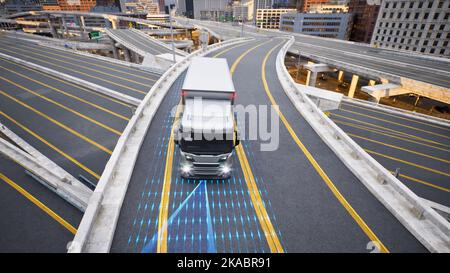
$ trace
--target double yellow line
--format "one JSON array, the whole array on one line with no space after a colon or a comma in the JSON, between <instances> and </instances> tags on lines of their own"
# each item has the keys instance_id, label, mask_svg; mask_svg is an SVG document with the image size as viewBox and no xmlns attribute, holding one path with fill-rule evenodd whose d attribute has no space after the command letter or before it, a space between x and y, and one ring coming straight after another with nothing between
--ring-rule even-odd
<instances>
[{"instance_id":1,"label":"double yellow line","mask_svg":"<svg viewBox=\"0 0 450 273\"><path fill-rule=\"evenodd\" d=\"M288 131L292 138L306 157L316 171L320 176L341 204L347 211L368 237L373 241L377 242L380 247L380 251L385 253L389 252L388 250L364 221L347 201L334 184L309 151L306 147L301 141L287 120L284 115L279 109L279 107L274 107L277 113ZM266 55L263 61L261 68L261 74L264 87L266 93L273 106L279 106L275 100L272 95L267 82L265 69L267 61L270 55L283 42L271 49Z\"/></svg>"},{"instance_id":2,"label":"double yellow line","mask_svg":"<svg viewBox=\"0 0 450 273\"><path fill-rule=\"evenodd\" d=\"M45 205L27 191L13 181L2 173L0 171L0 180L2 180L7 184L17 191L52 218L64 227L70 232L75 235L76 231L77 231L75 227L74 227L60 216Z\"/></svg>"},{"instance_id":3,"label":"double yellow line","mask_svg":"<svg viewBox=\"0 0 450 273\"><path fill-rule=\"evenodd\" d=\"M253 174L250 165L241 144L236 147L236 152L242 168L246 184L249 190L249 194L258 219L267 241L271 252L278 253L284 252L275 230L269 217L261 197ZM163 253L167 252L167 226L168 210L170 191L170 184L172 172L174 145L173 140L173 129L170 137L167 151L164 177L164 181L161 199L158 223L158 230L157 253ZM255 46L247 50L238 57L230 69L232 74L233 74L241 60L251 51L261 46L270 42L268 41ZM237 45L227 49L213 56L217 57L234 48L241 45ZM179 107L177 110L177 116L179 112Z\"/></svg>"}]
</instances>

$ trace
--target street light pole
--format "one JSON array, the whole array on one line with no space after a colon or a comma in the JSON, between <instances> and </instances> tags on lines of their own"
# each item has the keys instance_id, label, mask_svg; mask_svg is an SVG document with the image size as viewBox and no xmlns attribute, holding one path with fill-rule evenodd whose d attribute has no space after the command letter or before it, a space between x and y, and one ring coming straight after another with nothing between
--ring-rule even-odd
<instances>
[{"instance_id":1,"label":"street light pole","mask_svg":"<svg viewBox=\"0 0 450 273\"><path fill-rule=\"evenodd\" d=\"M244 16L243 7L242 0L241 1L240 3L241 7L241 25L242 23L241 28L241 37L244 37Z\"/></svg>"},{"instance_id":2,"label":"street light pole","mask_svg":"<svg viewBox=\"0 0 450 273\"><path fill-rule=\"evenodd\" d=\"M171 6L169 3L169 16L170 28L172 44L173 61L175 64L176 62L176 57L175 50L174 39L173 30L172 21L171 10Z\"/></svg>"}]
</instances>

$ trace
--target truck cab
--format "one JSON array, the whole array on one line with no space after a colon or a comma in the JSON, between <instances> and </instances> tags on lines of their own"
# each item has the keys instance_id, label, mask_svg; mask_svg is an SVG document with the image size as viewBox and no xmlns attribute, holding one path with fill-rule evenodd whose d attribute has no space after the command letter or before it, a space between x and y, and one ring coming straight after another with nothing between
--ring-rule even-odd
<instances>
[{"instance_id":1,"label":"truck cab","mask_svg":"<svg viewBox=\"0 0 450 273\"><path fill-rule=\"evenodd\" d=\"M174 125L174 142L180 148L181 162L179 168L181 176L185 178L202 179L202 178L223 179L230 177L232 173L232 154L236 145L239 145L239 137L234 115L234 104L235 92L228 66L226 59L207 58L199 57L193 59L185 78L181 93L182 98L181 113Z\"/></svg>"}]
</instances>

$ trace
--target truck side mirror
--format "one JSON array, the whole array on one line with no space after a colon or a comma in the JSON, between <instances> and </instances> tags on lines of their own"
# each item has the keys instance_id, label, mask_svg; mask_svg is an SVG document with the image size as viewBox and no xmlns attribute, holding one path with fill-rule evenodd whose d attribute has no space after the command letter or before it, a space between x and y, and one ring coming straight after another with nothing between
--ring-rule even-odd
<instances>
[{"instance_id":1,"label":"truck side mirror","mask_svg":"<svg viewBox=\"0 0 450 273\"><path fill-rule=\"evenodd\" d=\"M179 128L180 129L178 125L175 125L173 132L174 136L173 134L174 143L177 145L179 145L179 140L180 132Z\"/></svg>"}]
</instances>

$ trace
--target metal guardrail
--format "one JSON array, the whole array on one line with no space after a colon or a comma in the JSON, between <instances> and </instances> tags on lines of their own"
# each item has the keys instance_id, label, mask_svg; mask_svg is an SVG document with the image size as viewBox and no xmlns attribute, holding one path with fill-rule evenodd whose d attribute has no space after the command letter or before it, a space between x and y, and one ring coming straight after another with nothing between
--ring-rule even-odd
<instances>
[{"instance_id":1,"label":"metal guardrail","mask_svg":"<svg viewBox=\"0 0 450 273\"><path fill-rule=\"evenodd\" d=\"M450 252L450 224L440 215L424 202L380 164L368 154L313 103L290 76L284 64L284 59L289 48L296 41L292 36L279 52L276 61L277 72L281 85L291 101L300 113L307 121L321 138L349 169L390 212L431 252Z\"/></svg>"},{"instance_id":2,"label":"metal guardrail","mask_svg":"<svg viewBox=\"0 0 450 273\"><path fill-rule=\"evenodd\" d=\"M153 118L163 99L172 85L179 76L188 66L192 58L205 55L224 47L250 40L247 38L238 38L240 39L231 40L209 46L204 50L198 50L190 54L169 68L153 86L142 102L139 106L119 139L111 157L107 164L99 182L90 200L86 211L79 226L74 239L70 244L68 251L69 253L92 252L109 252L122 205L142 143Z\"/></svg>"}]
</instances>

